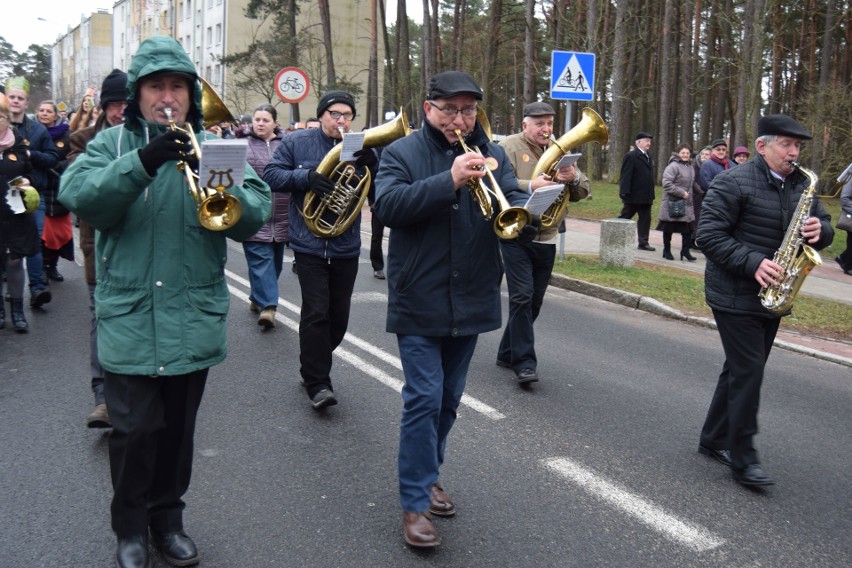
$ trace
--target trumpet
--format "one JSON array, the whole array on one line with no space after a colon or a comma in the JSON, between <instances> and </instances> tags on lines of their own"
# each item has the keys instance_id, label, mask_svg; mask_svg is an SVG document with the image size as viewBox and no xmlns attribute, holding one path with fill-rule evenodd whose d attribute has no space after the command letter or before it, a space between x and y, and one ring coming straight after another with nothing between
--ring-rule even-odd
<instances>
[{"instance_id":1,"label":"trumpet","mask_svg":"<svg viewBox=\"0 0 852 568\"><path fill-rule=\"evenodd\" d=\"M197 206L197 216L200 224L205 228L212 231L220 231L228 229L238 221L242 214L242 203L235 197L225 192L228 186L220 184L213 187L203 187L200 183L199 174L195 172L185 160L181 160L176 167L185 174L190 193ZM202 85L202 111L206 125L234 119L220 99L207 82L200 78ZM202 151L191 125L178 126L173 117L173 109L167 107L163 109L172 130L182 132L188 135L192 148L192 152L200 162Z\"/></svg>"},{"instance_id":2,"label":"trumpet","mask_svg":"<svg viewBox=\"0 0 852 568\"><path fill-rule=\"evenodd\" d=\"M497 181L486 165L483 169L491 185L490 189L482 178L472 177L468 180L467 185L487 220L493 216L493 208L490 196L493 195L496 199L500 209L494 219L493 229L499 238L506 240L512 240L519 236L521 229L532 221L532 216L529 211L521 207L511 206L502 191ZM457 137L462 148L466 152L471 152L483 156L478 148L471 149L465 142L460 130L456 129L454 132ZM490 133L490 125L484 113L480 110L476 116L486 133Z\"/></svg>"}]
</instances>

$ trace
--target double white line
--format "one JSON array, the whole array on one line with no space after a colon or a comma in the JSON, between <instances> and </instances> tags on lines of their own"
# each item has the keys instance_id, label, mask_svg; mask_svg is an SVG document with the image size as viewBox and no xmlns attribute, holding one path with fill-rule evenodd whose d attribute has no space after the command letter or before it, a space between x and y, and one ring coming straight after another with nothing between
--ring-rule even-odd
<instances>
[{"instance_id":1,"label":"double white line","mask_svg":"<svg viewBox=\"0 0 852 568\"><path fill-rule=\"evenodd\" d=\"M670 540L697 551L710 550L723 544L724 540L699 527L681 520L645 499L626 490L566 458L548 458L540 461L544 467L573 482L580 487L661 533ZM341 346L334 351L336 356L359 369L397 392L402 392L403 381L392 376L353 352ZM401 359L348 332L343 341L402 372ZM465 393L460 403L494 421L506 418L500 411ZM298 321L276 312L276 320L298 333ZM251 303L245 291L228 283L232 295L246 303ZM246 289L250 288L249 281L226 269L226 276ZM279 305L298 316L300 309L295 304L279 299Z\"/></svg>"}]
</instances>

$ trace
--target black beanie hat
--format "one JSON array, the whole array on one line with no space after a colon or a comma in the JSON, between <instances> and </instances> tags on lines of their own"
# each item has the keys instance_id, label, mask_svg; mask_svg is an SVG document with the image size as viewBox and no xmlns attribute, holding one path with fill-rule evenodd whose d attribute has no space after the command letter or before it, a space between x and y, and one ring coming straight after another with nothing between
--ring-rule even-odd
<instances>
[{"instance_id":1,"label":"black beanie hat","mask_svg":"<svg viewBox=\"0 0 852 568\"><path fill-rule=\"evenodd\" d=\"M126 73L118 69L114 69L104 80L101 88L100 99L100 107L105 110L107 104L113 102L122 102L128 100L127 85L128 78Z\"/></svg>"},{"instance_id":2,"label":"black beanie hat","mask_svg":"<svg viewBox=\"0 0 852 568\"><path fill-rule=\"evenodd\" d=\"M332 90L334 91L329 91L321 96L317 109L317 117L320 117L332 104L339 103L346 104L352 109L353 119L356 114L355 101L351 94L347 92L338 90Z\"/></svg>"}]
</instances>

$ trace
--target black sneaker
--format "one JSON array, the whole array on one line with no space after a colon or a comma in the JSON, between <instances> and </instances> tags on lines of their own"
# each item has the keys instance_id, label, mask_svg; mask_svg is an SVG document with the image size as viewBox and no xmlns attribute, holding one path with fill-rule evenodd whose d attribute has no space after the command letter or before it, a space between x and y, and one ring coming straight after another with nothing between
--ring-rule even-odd
<instances>
[{"instance_id":1,"label":"black sneaker","mask_svg":"<svg viewBox=\"0 0 852 568\"><path fill-rule=\"evenodd\" d=\"M48 289L44 288L42 289L31 293L30 304L30 308L38 308L45 304L49 303L52 298L51 292Z\"/></svg>"},{"instance_id":2,"label":"black sneaker","mask_svg":"<svg viewBox=\"0 0 852 568\"><path fill-rule=\"evenodd\" d=\"M311 402L312 406L315 410L319 410L329 406L337 405L337 400L333 392L328 389L323 389L315 393L311 398Z\"/></svg>"}]
</instances>

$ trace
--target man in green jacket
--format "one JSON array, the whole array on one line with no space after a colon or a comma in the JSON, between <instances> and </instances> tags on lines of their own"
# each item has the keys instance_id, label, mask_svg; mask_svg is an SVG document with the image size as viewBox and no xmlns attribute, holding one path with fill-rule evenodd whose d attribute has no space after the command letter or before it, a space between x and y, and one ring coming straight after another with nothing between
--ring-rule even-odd
<instances>
[{"instance_id":1,"label":"man in green jacket","mask_svg":"<svg viewBox=\"0 0 852 568\"><path fill-rule=\"evenodd\" d=\"M239 240L253 235L272 214L269 187L247 166L243 183L227 190L242 203L242 218L226 231L211 231L199 225L196 203L189 192L184 173L177 169L178 160L195 166L188 134L170 128L166 108L176 124L204 139L200 84L194 66L178 42L162 35L143 41L128 71L126 123L100 132L62 177L60 201L96 229L97 283L95 297L100 362L105 371L105 394L113 427L108 443L114 495L111 507L112 527L118 538L117 560L120 567L148 567L148 532L167 561L180 567L198 563L197 547L182 529L183 497L190 483L195 423L209 368L225 359L229 292L224 276L227 237Z\"/></svg>"}]
</instances>

